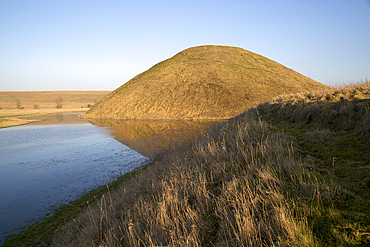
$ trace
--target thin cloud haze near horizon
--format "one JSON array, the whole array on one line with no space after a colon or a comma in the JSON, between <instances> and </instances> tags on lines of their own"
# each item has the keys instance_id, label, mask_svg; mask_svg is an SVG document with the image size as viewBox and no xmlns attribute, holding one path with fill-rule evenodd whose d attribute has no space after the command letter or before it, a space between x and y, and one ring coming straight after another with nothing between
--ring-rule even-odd
<instances>
[{"instance_id":1,"label":"thin cloud haze near horizon","mask_svg":"<svg viewBox=\"0 0 370 247\"><path fill-rule=\"evenodd\" d=\"M28 1L15 0L11 1L0 1L0 91L25 90L113 90L157 63L166 59L187 48L202 45L224 45L240 47L271 59L324 84L331 86L368 79L370 75L370 1L266 1L183 1L134 1Z\"/></svg>"}]
</instances>

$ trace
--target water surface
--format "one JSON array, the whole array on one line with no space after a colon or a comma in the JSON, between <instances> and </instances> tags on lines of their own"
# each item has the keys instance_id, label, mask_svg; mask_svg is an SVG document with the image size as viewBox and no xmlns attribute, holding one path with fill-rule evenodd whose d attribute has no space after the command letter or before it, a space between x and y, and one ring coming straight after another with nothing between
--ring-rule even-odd
<instances>
[{"instance_id":1,"label":"water surface","mask_svg":"<svg viewBox=\"0 0 370 247\"><path fill-rule=\"evenodd\" d=\"M214 121L152 121L123 120L119 121L99 120L83 120L78 118L76 114L62 114L58 113L38 117L41 121L26 125L0 129L0 245L7 236L23 231L32 224L40 222L43 218L52 214L62 205L76 199L94 189L113 181L119 177L147 163L150 157L161 151L178 145L201 134L203 130L218 123Z\"/></svg>"},{"instance_id":2,"label":"water surface","mask_svg":"<svg viewBox=\"0 0 370 247\"><path fill-rule=\"evenodd\" d=\"M92 119L88 121L95 125L108 128L112 136L121 143L148 157L152 157L161 152L177 146L203 134L205 130L220 123L220 121L212 120L105 120Z\"/></svg>"},{"instance_id":3,"label":"water surface","mask_svg":"<svg viewBox=\"0 0 370 247\"><path fill-rule=\"evenodd\" d=\"M62 205L102 185L106 184L124 174L134 170L145 163L148 159L144 156L131 149L112 138L107 129L95 126L89 123L38 125L27 125L8 128L0 130L0 230L1 236L0 242L2 242L5 236L16 233L35 223L39 222L42 218L53 213Z\"/></svg>"}]
</instances>

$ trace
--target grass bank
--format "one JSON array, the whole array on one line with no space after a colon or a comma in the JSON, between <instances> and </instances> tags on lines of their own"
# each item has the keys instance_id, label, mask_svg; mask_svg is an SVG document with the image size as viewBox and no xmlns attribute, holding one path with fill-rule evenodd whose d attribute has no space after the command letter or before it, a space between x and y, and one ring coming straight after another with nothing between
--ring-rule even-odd
<instances>
[{"instance_id":1,"label":"grass bank","mask_svg":"<svg viewBox=\"0 0 370 247\"><path fill-rule=\"evenodd\" d=\"M252 109L208 131L204 136L182 146L159 155L153 163L130 179L119 182L117 187L99 196L77 215L68 218L45 238L41 239L35 236L24 242L8 242L6 246L48 245L59 246L366 246L370 244L369 184L369 147L370 109L369 105L370 91L369 81L359 84L315 93L286 95Z\"/></svg>"}]
</instances>

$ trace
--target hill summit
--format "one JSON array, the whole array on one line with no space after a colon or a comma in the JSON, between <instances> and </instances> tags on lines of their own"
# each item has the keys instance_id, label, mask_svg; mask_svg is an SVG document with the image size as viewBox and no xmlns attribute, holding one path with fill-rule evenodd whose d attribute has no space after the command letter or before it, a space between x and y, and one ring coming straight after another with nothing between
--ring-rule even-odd
<instances>
[{"instance_id":1,"label":"hill summit","mask_svg":"<svg viewBox=\"0 0 370 247\"><path fill-rule=\"evenodd\" d=\"M200 46L187 49L168 59L157 64L148 70L138 75L105 97L89 110L83 117L96 118L229 118L239 114L256 105L267 101L281 94L314 90L327 87L288 68L278 63L259 55L237 47L217 46Z\"/></svg>"}]
</instances>

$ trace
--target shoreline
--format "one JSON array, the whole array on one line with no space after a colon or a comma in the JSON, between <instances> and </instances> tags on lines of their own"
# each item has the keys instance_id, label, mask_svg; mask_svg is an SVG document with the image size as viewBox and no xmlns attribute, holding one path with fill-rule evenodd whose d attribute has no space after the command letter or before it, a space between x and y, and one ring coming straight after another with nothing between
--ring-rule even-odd
<instances>
[{"instance_id":1,"label":"shoreline","mask_svg":"<svg viewBox=\"0 0 370 247\"><path fill-rule=\"evenodd\" d=\"M207 121L207 120L211 121L215 120L217 121L228 120L236 116L216 117L122 117L108 116L104 117L94 116L89 115L83 116L87 113L83 113L79 115L79 118L84 119L106 120L155 120L159 120L157 121L163 120L167 121L172 120L177 120L198 121Z\"/></svg>"},{"instance_id":2,"label":"shoreline","mask_svg":"<svg viewBox=\"0 0 370 247\"><path fill-rule=\"evenodd\" d=\"M88 110L84 108L72 108L70 109L1 109L0 112L0 129L2 128L6 128L10 127L19 126L36 122L43 120L31 119L25 119L43 115L55 113L67 113L84 112Z\"/></svg>"},{"instance_id":3,"label":"shoreline","mask_svg":"<svg viewBox=\"0 0 370 247\"><path fill-rule=\"evenodd\" d=\"M148 163L144 163L135 170L125 174L118 178L116 180L105 185L100 186L82 195L77 199L60 206L53 214L44 218L40 222L25 228L25 229L17 234L11 235L4 239L5 240L0 246L19 246L26 241L27 242L33 242L30 240L37 236L42 241L44 242L50 239L57 228L73 220L77 215L96 203L106 193L116 189L124 182L135 177L142 171L148 168L153 163L153 159L149 159Z\"/></svg>"}]
</instances>

